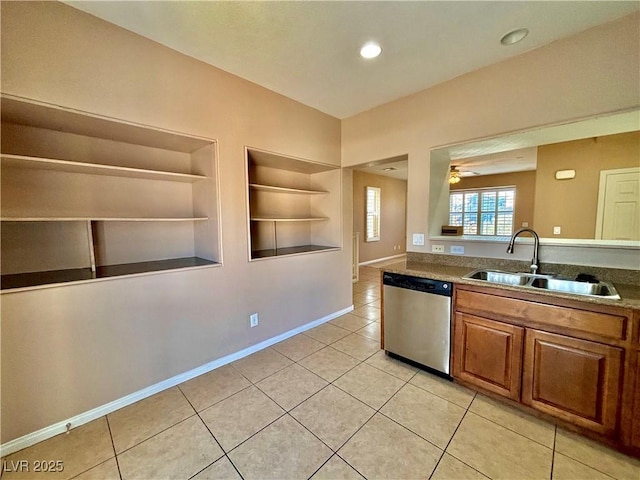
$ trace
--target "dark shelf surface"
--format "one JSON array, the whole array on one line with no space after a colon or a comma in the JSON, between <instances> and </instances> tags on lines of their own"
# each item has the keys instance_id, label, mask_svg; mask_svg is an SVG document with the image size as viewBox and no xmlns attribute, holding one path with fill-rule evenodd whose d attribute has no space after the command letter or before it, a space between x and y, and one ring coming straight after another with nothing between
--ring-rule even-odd
<instances>
[{"instance_id":1,"label":"dark shelf surface","mask_svg":"<svg viewBox=\"0 0 640 480\"><path fill-rule=\"evenodd\" d=\"M275 249L257 250L251 252L252 259L256 259L295 254L315 252L326 250L334 250L340 247L329 246L307 245L303 245L301 246L288 247Z\"/></svg>"},{"instance_id":2,"label":"dark shelf surface","mask_svg":"<svg viewBox=\"0 0 640 480\"><path fill-rule=\"evenodd\" d=\"M65 283L79 281L137 274L192 267L215 265L215 262L197 257L188 257L183 258L104 266L97 267L95 274L88 268L61 270L5 275L1 276L1 290L31 287L49 284Z\"/></svg>"},{"instance_id":3,"label":"dark shelf surface","mask_svg":"<svg viewBox=\"0 0 640 480\"><path fill-rule=\"evenodd\" d=\"M90 268L82 268L78 269L71 269L15 274L1 275L1 290L29 287L43 285L47 284L64 283L77 281L88 280L95 278Z\"/></svg>"}]
</instances>

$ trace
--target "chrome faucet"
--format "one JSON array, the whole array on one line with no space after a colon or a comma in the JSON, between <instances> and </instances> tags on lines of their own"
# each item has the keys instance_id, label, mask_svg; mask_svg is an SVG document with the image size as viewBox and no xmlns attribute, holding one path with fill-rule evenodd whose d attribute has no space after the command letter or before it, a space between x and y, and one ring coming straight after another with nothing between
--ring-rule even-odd
<instances>
[{"instance_id":1,"label":"chrome faucet","mask_svg":"<svg viewBox=\"0 0 640 480\"><path fill-rule=\"evenodd\" d=\"M522 228L514 232L512 235L507 248L507 254L513 254L514 250L515 240L517 236L524 232L529 232L533 236L534 240L534 247L533 258L530 266L532 274L536 274L539 269L539 261L538 257L539 247L539 237L537 233L533 230L529 228Z\"/></svg>"}]
</instances>

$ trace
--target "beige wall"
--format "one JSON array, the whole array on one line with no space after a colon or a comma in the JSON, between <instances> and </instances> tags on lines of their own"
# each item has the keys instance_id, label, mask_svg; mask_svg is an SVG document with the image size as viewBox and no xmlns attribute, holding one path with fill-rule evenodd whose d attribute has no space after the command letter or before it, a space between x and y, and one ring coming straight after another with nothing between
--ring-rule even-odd
<instances>
[{"instance_id":1,"label":"beige wall","mask_svg":"<svg viewBox=\"0 0 640 480\"><path fill-rule=\"evenodd\" d=\"M2 92L107 116L211 138L218 139L223 266L215 268L125 278L17 293L1 294L2 436L3 443L102 405L350 306L351 302L351 186L344 190L350 201L342 211L349 226L341 231L348 236L343 250L248 263L244 145L340 166L341 123L336 119L57 2L1 2ZM260 327L249 328L248 314L259 312Z\"/></svg>"},{"instance_id":2,"label":"beige wall","mask_svg":"<svg viewBox=\"0 0 640 480\"><path fill-rule=\"evenodd\" d=\"M408 152L409 167L407 221L408 239L415 233L428 233L430 197L442 200L438 191L430 191L431 186L448 193L442 170L442 181L430 178L430 152L433 148L577 119L639 106L640 76L640 15L634 14L531 51L506 61L476 71L415 94L342 120L342 158L344 167L362 164L373 158L389 158ZM637 255L637 251L590 248L586 251L580 247L544 247L540 253L545 261L588 262L598 265L629 266ZM478 243L467 242L465 254L505 258L504 244ZM430 252L431 242L427 241L425 246L409 246L409 251ZM513 257L525 259L530 252L521 248Z\"/></svg>"},{"instance_id":3,"label":"beige wall","mask_svg":"<svg viewBox=\"0 0 640 480\"><path fill-rule=\"evenodd\" d=\"M96 407L351 305L350 241L353 210L351 172L345 173L343 184L343 250L248 263L244 152L244 145L337 165L353 166L375 158L389 158L409 152L408 232L427 232L429 197L429 152L434 147L636 106L639 86L638 15L599 27L364 113L341 121L56 2L1 2L2 92L68 107L219 140L223 266L218 268L167 273L1 295L2 443ZM249 329L248 314L260 312L260 328ZM467 254L495 254L472 245L467 247ZM613 263L621 260L616 252L601 261ZM411 247L415 251L430 251L429 241L424 247ZM557 255L569 261L571 256L560 250Z\"/></svg>"},{"instance_id":4,"label":"beige wall","mask_svg":"<svg viewBox=\"0 0 640 480\"><path fill-rule=\"evenodd\" d=\"M353 171L353 232L360 232L359 259L360 263L400 254L406 252L406 181L359 171ZM381 187L381 232L379 241L371 242L366 242L366 231L365 227L366 219L366 186Z\"/></svg>"},{"instance_id":5,"label":"beige wall","mask_svg":"<svg viewBox=\"0 0 640 480\"><path fill-rule=\"evenodd\" d=\"M516 190L515 215L514 218L514 231L521 227L523 222L527 222L530 228L534 228L533 224L534 214L534 197L536 178L536 171L527 171L502 174L486 175L474 177L465 177L457 184L450 186L450 190L472 189L490 187L515 186Z\"/></svg>"},{"instance_id":6,"label":"beige wall","mask_svg":"<svg viewBox=\"0 0 640 480\"><path fill-rule=\"evenodd\" d=\"M595 238L596 219L600 171L605 170L640 166L640 132L632 132L623 134L612 135L542 146L538 148L538 156L535 198L536 207L534 221L537 231L541 236L548 237L591 239ZM576 170L576 178L569 180L555 180L555 171L570 169ZM561 235L553 235L553 226L561 226Z\"/></svg>"}]
</instances>

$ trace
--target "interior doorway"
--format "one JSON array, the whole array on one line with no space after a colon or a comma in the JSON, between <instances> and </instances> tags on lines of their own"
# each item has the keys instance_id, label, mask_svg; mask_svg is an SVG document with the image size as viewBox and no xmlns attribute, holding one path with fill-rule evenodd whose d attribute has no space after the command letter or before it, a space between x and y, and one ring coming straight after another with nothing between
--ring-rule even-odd
<instances>
[{"instance_id":1,"label":"interior doorway","mask_svg":"<svg viewBox=\"0 0 640 480\"><path fill-rule=\"evenodd\" d=\"M401 260L406 253L406 226L408 155L398 156L353 167L353 266L355 271L359 266L381 261L395 259ZM371 195L367 196L367 191L378 191L379 208L374 211L367 207L367 201ZM377 219L375 231L371 231L373 212Z\"/></svg>"},{"instance_id":2,"label":"interior doorway","mask_svg":"<svg viewBox=\"0 0 640 480\"><path fill-rule=\"evenodd\" d=\"M613 240L627 240L640 241L640 167L610 170L604 170L600 172L600 178L596 227L596 239Z\"/></svg>"}]
</instances>

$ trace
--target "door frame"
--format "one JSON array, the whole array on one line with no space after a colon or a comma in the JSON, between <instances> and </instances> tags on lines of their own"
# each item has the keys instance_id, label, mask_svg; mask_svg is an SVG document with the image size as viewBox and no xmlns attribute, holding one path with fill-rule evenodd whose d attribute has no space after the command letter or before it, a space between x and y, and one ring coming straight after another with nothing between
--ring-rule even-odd
<instances>
[{"instance_id":1,"label":"door frame","mask_svg":"<svg viewBox=\"0 0 640 480\"><path fill-rule=\"evenodd\" d=\"M604 220L604 216L606 185L608 175L631 173L640 173L640 167L631 167L629 168L625 168L605 170L600 170L600 175L598 193L598 198L596 220L596 224L595 239L602 239L602 232Z\"/></svg>"}]
</instances>

